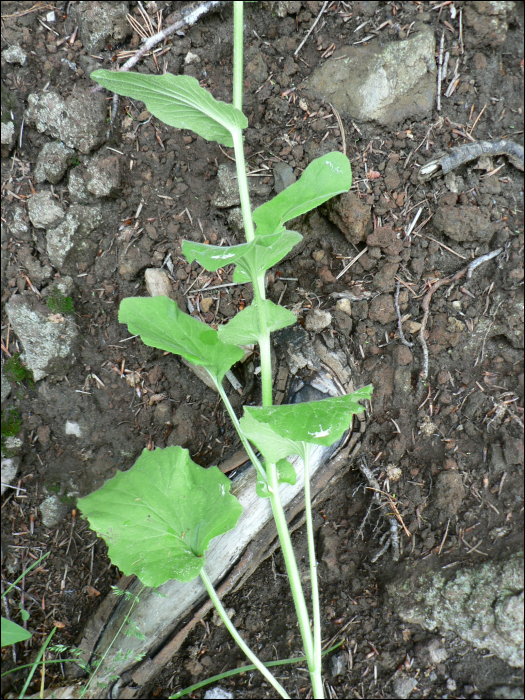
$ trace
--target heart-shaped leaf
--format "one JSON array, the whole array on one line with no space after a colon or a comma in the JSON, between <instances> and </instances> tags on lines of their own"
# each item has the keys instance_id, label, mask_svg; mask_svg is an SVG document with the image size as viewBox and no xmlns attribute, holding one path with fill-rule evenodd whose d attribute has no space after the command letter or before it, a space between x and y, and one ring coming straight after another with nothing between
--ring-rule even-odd
<instances>
[{"instance_id":1,"label":"heart-shaped leaf","mask_svg":"<svg viewBox=\"0 0 525 700\"><path fill-rule=\"evenodd\" d=\"M3 617L1 617L1 647L12 645L30 639L32 635L22 627L14 622Z\"/></svg>"},{"instance_id":2,"label":"heart-shaped leaf","mask_svg":"<svg viewBox=\"0 0 525 700\"><path fill-rule=\"evenodd\" d=\"M306 403L266 407L244 407L244 415L240 422L241 428L246 437L255 444L267 461L274 463L293 454L304 456L304 444L311 444L329 446L338 441L349 427L352 415L363 412L364 408L357 402L363 399L370 399L373 389L372 384L350 394Z\"/></svg>"},{"instance_id":3,"label":"heart-shaped leaf","mask_svg":"<svg viewBox=\"0 0 525 700\"><path fill-rule=\"evenodd\" d=\"M261 238L256 237L254 247L247 251L245 255L237 261L237 266L233 276L233 282L242 283L255 280L259 276L272 267L285 257L293 248L298 243L303 239L302 235L294 231L289 231L280 226L276 233Z\"/></svg>"},{"instance_id":4,"label":"heart-shaped leaf","mask_svg":"<svg viewBox=\"0 0 525 700\"><path fill-rule=\"evenodd\" d=\"M183 240L182 245L182 251L189 263L196 261L207 270L213 272L224 266L235 262L255 246L255 241L234 246L215 246Z\"/></svg>"},{"instance_id":5,"label":"heart-shaped leaf","mask_svg":"<svg viewBox=\"0 0 525 700\"><path fill-rule=\"evenodd\" d=\"M212 539L235 527L242 512L242 506L230 492L231 482L217 467L202 468L192 461L186 449L171 446L165 449L145 450L131 469L126 472L119 472L101 488L77 503L93 529L107 541L110 560L127 575L134 574L147 586L156 587L171 579L187 582L196 577L205 564L205 553Z\"/></svg>"},{"instance_id":6,"label":"heart-shaped leaf","mask_svg":"<svg viewBox=\"0 0 525 700\"><path fill-rule=\"evenodd\" d=\"M176 302L164 295L151 298L136 297L123 299L119 309L119 322L127 324L130 333L140 336L143 342L147 345L180 355L193 364L205 367L214 380L220 383L228 370L243 357L244 351L232 345L227 345L220 341L216 331L210 328L204 323L185 314L179 310Z\"/></svg>"},{"instance_id":7,"label":"heart-shaped leaf","mask_svg":"<svg viewBox=\"0 0 525 700\"><path fill-rule=\"evenodd\" d=\"M256 236L266 236L274 233L279 226L292 219L317 207L334 196L349 190L352 183L352 177L350 163L347 157L339 152L332 152L313 161L305 170L298 181L292 184L271 200L254 210L253 219L257 225Z\"/></svg>"},{"instance_id":8,"label":"heart-shaped leaf","mask_svg":"<svg viewBox=\"0 0 525 700\"><path fill-rule=\"evenodd\" d=\"M260 317L256 307L253 303L250 307L246 308L230 320L227 325L218 326L218 335L220 340L225 343L235 345L245 345L258 342L263 334L259 324ZM293 313L281 306L277 306L272 302L268 300L259 300L264 313L266 324L266 329L271 332L292 325L296 322L296 318Z\"/></svg>"},{"instance_id":9,"label":"heart-shaped leaf","mask_svg":"<svg viewBox=\"0 0 525 700\"><path fill-rule=\"evenodd\" d=\"M190 129L207 140L214 141L226 146L233 147L232 131L246 128L249 122L243 113L231 105L216 100L208 91L201 87L196 79L190 76L166 74L162 75L145 75L133 72L122 72L100 69L91 73L91 78L107 89L120 95L127 96L144 102L149 112L169 126L185 129Z\"/></svg>"}]
</instances>

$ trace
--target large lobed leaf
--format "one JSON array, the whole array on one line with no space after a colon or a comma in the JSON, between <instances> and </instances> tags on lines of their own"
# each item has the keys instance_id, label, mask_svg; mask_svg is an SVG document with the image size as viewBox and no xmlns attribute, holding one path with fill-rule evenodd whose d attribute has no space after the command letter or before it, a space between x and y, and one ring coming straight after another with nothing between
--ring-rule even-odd
<instances>
[{"instance_id":1,"label":"large lobed leaf","mask_svg":"<svg viewBox=\"0 0 525 700\"><path fill-rule=\"evenodd\" d=\"M201 87L196 79L190 76L166 74L162 75L145 75L133 72L122 72L100 69L91 73L91 78L107 89L120 95L143 101L150 112L167 125L183 129L190 129L207 140L214 141L226 146L233 147L232 130L245 129L248 125L248 121L244 114L232 105L216 100L208 91Z\"/></svg>"},{"instance_id":2,"label":"large lobed leaf","mask_svg":"<svg viewBox=\"0 0 525 700\"><path fill-rule=\"evenodd\" d=\"M165 449L145 450L131 469L126 472L119 472L101 488L77 503L93 529L107 541L110 560L127 575L134 574L147 586L156 587L171 579L187 582L196 577L205 564L205 553L212 539L235 527L242 512L242 506L230 492L231 482L217 467L203 468L193 462L186 449L171 446Z\"/></svg>"},{"instance_id":3,"label":"large lobed leaf","mask_svg":"<svg viewBox=\"0 0 525 700\"><path fill-rule=\"evenodd\" d=\"M339 152L332 152L313 161L305 170L298 181L292 184L271 200L253 211L253 220L257 225L256 236L265 236L274 233L280 225L317 207L334 196L348 191L352 183L352 177L350 163L347 157Z\"/></svg>"},{"instance_id":4,"label":"large lobed leaf","mask_svg":"<svg viewBox=\"0 0 525 700\"><path fill-rule=\"evenodd\" d=\"M205 367L213 378L220 383L228 370L243 357L244 351L232 345L227 345L219 340L217 332L202 322L180 311L176 303L164 295L151 298L136 297L123 299L119 309L119 322L127 324L130 333L140 336L143 342L147 345L180 355L193 364Z\"/></svg>"},{"instance_id":5,"label":"large lobed leaf","mask_svg":"<svg viewBox=\"0 0 525 700\"><path fill-rule=\"evenodd\" d=\"M304 456L305 444L330 446L340 439L349 426L352 415L363 412L364 408L358 402L363 399L370 399L373 389L371 384L351 394L300 404L265 407L244 407L244 415L240 422L243 433L256 445L267 461L274 463L293 454Z\"/></svg>"}]
</instances>

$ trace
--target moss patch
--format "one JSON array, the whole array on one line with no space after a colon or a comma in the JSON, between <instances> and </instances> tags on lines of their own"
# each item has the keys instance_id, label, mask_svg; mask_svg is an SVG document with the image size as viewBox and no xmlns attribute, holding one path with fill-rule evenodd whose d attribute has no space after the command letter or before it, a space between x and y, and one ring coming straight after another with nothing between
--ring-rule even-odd
<instances>
[{"instance_id":1,"label":"moss patch","mask_svg":"<svg viewBox=\"0 0 525 700\"><path fill-rule=\"evenodd\" d=\"M6 362L4 366L4 369L7 379L17 384L27 381L31 387L34 385L34 379L31 371L27 369L20 359L20 354L16 354Z\"/></svg>"},{"instance_id":2,"label":"moss patch","mask_svg":"<svg viewBox=\"0 0 525 700\"><path fill-rule=\"evenodd\" d=\"M22 424L19 413L16 408L12 408L1 412L1 447L4 452L4 445L6 438L15 436L19 433Z\"/></svg>"},{"instance_id":3,"label":"moss patch","mask_svg":"<svg viewBox=\"0 0 525 700\"><path fill-rule=\"evenodd\" d=\"M74 309L73 302L71 297L64 297L59 290L55 288L51 292L47 301L47 306L53 313L72 314L74 313Z\"/></svg>"}]
</instances>

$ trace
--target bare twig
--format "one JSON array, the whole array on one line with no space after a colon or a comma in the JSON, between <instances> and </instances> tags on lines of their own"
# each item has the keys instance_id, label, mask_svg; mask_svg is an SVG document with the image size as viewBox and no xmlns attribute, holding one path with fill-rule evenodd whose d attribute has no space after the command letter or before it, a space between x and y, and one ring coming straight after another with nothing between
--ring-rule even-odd
<instances>
[{"instance_id":1,"label":"bare twig","mask_svg":"<svg viewBox=\"0 0 525 700\"><path fill-rule=\"evenodd\" d=\"M400 282L401 281L397 280L395 298L395 305L398 321L398 330L401 343L402 343L408 347L413 347L414 343L406 340L402 327L402 320L399 305Z\"/></svg>"},{"instance_id":2,"label":"bare twig","mask_svg":"<svg viewBox=\"0 0 525 700\"><path fill-rule=\"evenodd\" d=\"M373 498L378 505L383 515L390 525L390 537L388 543L392 548L394 561L398 561L400 556L399 551L399 526L394 515L390 513L388 508L381 498L381 494L384 493L380 488L379 484L372 471L368 466L365 458L361 457L358 461L359 467L361 471L367 480L373 493ZM376 560L386 551L386 547L376 554L374 559ZM389 494L384 494L389 497L390 506L392 507L393 503Z\"/></svg>"},{"instance_id":3,"label":"bare twig","mask_svg":"<svg viewBox=\"0 0 525 700\"><path fill-rule=\"evenodd\" d=\"M297 55L311 34L315 27L318 23L328 4L328 0L326 0L323 5L317 17L299 46L294 52L294 56L298 56Z\"/></svg>"},{"instance_id":4,"label":"bare twig","mask_svg":"<svg viewBox=\"0 0 525 700\"><path fill-rule=\"evenodd\" d=\"M445 34L443 30L440 42L439 54L438 65L437 88L437 102L436 107L437 111L441 111L441 87L443 72L443 62L444 42L444 38Z\"/></svg>"}]
</instances>

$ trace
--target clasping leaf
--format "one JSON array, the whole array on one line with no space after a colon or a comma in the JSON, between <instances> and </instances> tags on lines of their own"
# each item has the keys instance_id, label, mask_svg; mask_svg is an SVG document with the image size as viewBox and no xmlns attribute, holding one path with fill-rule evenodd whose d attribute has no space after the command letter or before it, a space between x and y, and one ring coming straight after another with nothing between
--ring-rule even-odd
<instances>
[{"instance_id":1,"label":"clasping leaf","mask_svg":"<svg viewBox=\"0 0 525 700\"><path fill-rule=\"evenodd\" d=\"M212 539L235 527L242 512L242 506L230 492L231 482L217 467L203 468L193 462L185 448L171 446L165 449L144 450L134 466L126 472L119 472L97 491L79 500L78 505L94 530L107 541L110 560L127 575L134 574L147 586L156 587L171 579L187 582L196 577L205 564L205 553Z\"/></svg>"}]
</instances>

